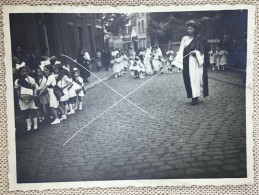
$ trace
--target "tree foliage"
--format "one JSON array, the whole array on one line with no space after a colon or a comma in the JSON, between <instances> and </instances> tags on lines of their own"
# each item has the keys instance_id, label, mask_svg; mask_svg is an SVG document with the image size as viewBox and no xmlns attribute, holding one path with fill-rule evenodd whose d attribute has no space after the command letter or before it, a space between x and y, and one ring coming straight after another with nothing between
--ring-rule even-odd
<instances>
[{"instance_id":1,"label":"tree foliage","mask_svg":"<svg viewBox=\"0 0 259 195\"><path fill-rule=\"evenodd\" d=\"M112 33L112 35L119 35L121 34L124 29L125 31L125 25L127 24L128 20L127 21L127 16L126 14L118 13L104 13L103 16L103 23L107 31Z\"/></svg>"}]
</instances>

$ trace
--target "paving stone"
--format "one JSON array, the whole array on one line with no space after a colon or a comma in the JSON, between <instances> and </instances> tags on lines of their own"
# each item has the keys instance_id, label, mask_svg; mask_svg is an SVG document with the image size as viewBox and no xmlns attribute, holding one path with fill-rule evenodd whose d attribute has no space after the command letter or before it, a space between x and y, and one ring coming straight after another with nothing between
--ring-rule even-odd
<instances>
[{"instance_id":1,"label":"paving stone","mask_svg":"<svg viewBox=\"0 0 259 195\"><path fill-rule=\"evenodd\" d=\"M199 156L197 159L200 161L207 161L211 159L210 157L206 156Z\"/></svg>"},{"instance_id":2,"label":"paving stone","mask_svg":"<svg viewBox=\"0 0 259 195\"><path fill-rule=\"evenodd\" d=\"M218 167L210 167L206 169L208 172L217 173L221 172L221 169Z\"/></svg>"},{"instance_id":3,"label":"paving stone","mask_svg":"<svg viewBox=\"0 0 259 195\"><path fill-rule=\"evenodd\" d=\"M224 170L229 171L234 171L238 170L238 167L233 165L224 165L223 168Z\"/></svg>"},{"instance_id":4,"label":"paving stone","mask_svg":"<svg viewBox=\"0 0 259 195\"><path fill-rule=\"evenodd\" d=\"M201 174L206 172L202 169L196 168L190 168L189 170L188 168L186 172L189 174Z\"/></svg>"},{"instance_id":5,"label":"paving stone","mask_svg":"<svg viewBox=\"0 0 259 195\"><path fill-rule=\"evenodd\" d=\"M210 166L214 166L221 165L223 164L221 161L217 160L211 160L213 161L209 161L205 162Z\"/></svg>"},{"instance_id":6,"label":"paving stone","mask_svg":"<svg viewBox=\"0 0 259 195\"><path fill-rule=\"evenodd\" d=\"M204 167L205 165L205 163L203 162L198 161L191 163L190 166L195 167Z\"/></svg>"}]
</instances>

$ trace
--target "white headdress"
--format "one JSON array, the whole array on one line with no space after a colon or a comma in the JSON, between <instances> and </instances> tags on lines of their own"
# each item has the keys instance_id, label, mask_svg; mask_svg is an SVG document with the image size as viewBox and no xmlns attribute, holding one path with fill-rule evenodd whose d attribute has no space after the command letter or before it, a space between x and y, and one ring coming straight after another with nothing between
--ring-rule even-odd
<instances>
[{"instance_id":1,"label":"white headdress","mask_svg":"<svg viewBox=\"0 0 259 195\"><path fill-rule=\"evenodd\" d=\"M20 63L22 64L16 64L16 69L18 70L23 67L25 66L25 62Z\"/></svg>"},{"instance_id":2,"label":"white headdress","mask_svg":"<svg viewBox=\"0 0 259 195\"><path fill-rule=\"evenodd\" d=\"M47 61L41 61L41 64L39 66L43 72L45 66L48 65L52 64L51 63L50 60L45 60Z\"/></svg>"}]
</instances>

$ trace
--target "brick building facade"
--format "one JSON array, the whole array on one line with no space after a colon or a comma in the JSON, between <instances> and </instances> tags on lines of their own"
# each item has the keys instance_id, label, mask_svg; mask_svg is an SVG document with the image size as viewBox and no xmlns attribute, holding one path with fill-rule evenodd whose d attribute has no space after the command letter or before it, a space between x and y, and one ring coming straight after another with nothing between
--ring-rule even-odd
<instances>
[{"instance_id":1,"label":"brick building facade","mask_svg":"<svg viewBox=\"0 0 259 195\"><path fill-rule=\"evenodd\" d=\"M41 55L49 56L65 54L75 59L80 48L86 48L89 52L91 56L95 56L96 49L103 50L104 44L102 18L102 14L83 14L67 13L63 14L53 13L41 13L33 14L30 13L26 14L10 14L10 25L12 49L20 45L26 54L36 48L38 49Z\"/></svg>"}]
</instances>

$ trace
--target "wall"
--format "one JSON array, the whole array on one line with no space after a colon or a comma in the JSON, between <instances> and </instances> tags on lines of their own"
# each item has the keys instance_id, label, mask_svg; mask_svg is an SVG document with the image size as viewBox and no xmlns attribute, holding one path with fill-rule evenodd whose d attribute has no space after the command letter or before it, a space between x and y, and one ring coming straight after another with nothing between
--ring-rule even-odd
<instances>
[{"instance_id":1,"label":"wall","mask_svg":"<svg viewBox=\"0 0 259 195\"><path fill-rule=\"evenodd\" d=\"M49 54L50 56L55 55L65 54L72 57L74 59L76 59L78 52L79 48L86 48L89 52L91 56L94 56L96 49L102 50L104 46L103 36L102 21L97 21L96 14L73 14L69 13L65 14L10 14L10 25L12 44L13 49L20 44L27 53L34 47L40 50L41 55L45 55ZM46 32L44 30L45 26Z\"/></svg>"}]
</instances>

